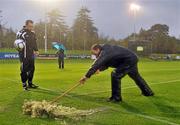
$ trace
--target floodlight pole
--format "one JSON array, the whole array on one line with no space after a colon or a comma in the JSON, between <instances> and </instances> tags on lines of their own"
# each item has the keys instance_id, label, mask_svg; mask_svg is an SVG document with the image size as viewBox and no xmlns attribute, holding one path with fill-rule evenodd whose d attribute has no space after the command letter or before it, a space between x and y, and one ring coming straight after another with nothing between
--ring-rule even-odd
<instances>
[{"instance_id":1,"label":"floodlight pole","mask_svg":"<svg viewBox=\"0 0 180 125\"><path fill-rule=\"evenodd\" d=\"M88 31L84 30L84 36L83 49L83 54L85 57L85 50L86 46L85 48L86 44L86 38L87 40L86 35L87 37L86 32Z\"/></svg>"},{"instance_id":2,"label":"floodlight pole","mask_svg":"<svg viewBox=\"0 0 180 125\"><path fill-rule=\"evenodd\" d=\"M44 1L45 3L45 32L44 36L45 42L44 40L45 44L45 53L47 53L47 11L46 0Z\"/></svg>"},{"instance_id":3,"label":"floodlight pole","mask_svg":"<svg viewBox=\"0 0 180 125\"><path fill-rule=\"evenodd\" d=\"M134 20L134 42L136 39L136 22L137 12L139 11L140 7L139 5L132 3L130 6L131 11L133 12Z\"/></svg>"},{"instance_id":4,"label":"floodlight pole","mask_svg":"<svg viewBox=\"0 0 180 125\"><path fill-rule=\"evenodd\" d=\"M134 8L133 12L134 18L134 42L136 39L136 10Z\"/></svg>"},{"instance_id":5,"label":"floodlight pole","mask_svg":"<svg viewBox=\"0 0 180 125\"><path fill-rule=\"evenodd\" d=\"M62 44L61 37L61 25L59 28L60 35L59 38L59 42L61 42Z\"/></svg>"},{"instance_id":6,"label":"floodlight pole","mask_svg":"<svg viewBox=\"0 0 180 125\"><path fill-rule=\"evenodd\" d=\"M73 42L74 38L74 33L72 29L72 50L74 50L74 40Z\"/></svg>"},{"instance_id":7,"label":"floodlight pole","mask_svg":"<svg viewBox=\"0 0 180 125\"><path fill-rule=\"evenodd\" d=\"M85 57L86 44L87 40L87 31L88 33L87 29L88 30L87 27L88 15L87 18L85 22L85 27L86 29L84 29L85 34L84 37L84 53L83 51Z\"/></svg>"},{"instance_id":8,"label":"floodlight pole","mask_svg":"<svg viewBox=\"0 0 180 125\"><path fill-rule=\"evenodd\" d=\"M45 53L47 53L47 23L45 21Z\"/></svg>"}]
</instances>

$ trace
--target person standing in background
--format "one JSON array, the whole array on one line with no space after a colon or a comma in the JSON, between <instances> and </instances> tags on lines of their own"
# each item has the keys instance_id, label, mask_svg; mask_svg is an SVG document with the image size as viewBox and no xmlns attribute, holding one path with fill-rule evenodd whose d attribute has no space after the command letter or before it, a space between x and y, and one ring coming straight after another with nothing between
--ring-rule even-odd
<instances>
[{"instance_id":1,"label":"person standing in background","mask_svg":"<svg viewBox=\"0 0 180 125\"><path fill-rule=\"evenodd\" d=\"M64 69L64 60L65 54L64 56L64 51L65 50L62 49L58 50L56 54L57 54L58 58L59 69Z\"/></svg>"}]
</instances>

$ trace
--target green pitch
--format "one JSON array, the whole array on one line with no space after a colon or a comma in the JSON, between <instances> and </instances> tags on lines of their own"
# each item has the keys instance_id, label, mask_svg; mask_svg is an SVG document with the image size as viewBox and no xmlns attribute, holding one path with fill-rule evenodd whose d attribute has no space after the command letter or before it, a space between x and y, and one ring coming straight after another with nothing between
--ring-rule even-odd
<instances>
[{"instance_id":1,"label":"green pitch","mask_svg":"<svg viewBox=\"0 0 180 125\"><path fill-rule=\"evenodd\" d=\"M81 86L59 101L59 103L65 106L71 106L80 109L87 109L102 108L105 110L82 119L79 121L73 121L68 119L60 120L37 118L32 118L29 116L23 115L21 107L25 99L40 100L50 100L62 93L65 90L70 87L84 75L92 61L88 60L66 60L65 69L59 71L56 60L36 60L36 69L34 81L41 88L27 92L23 91L20 81L19 72L19 62L16 60L10 60L6 61L0 61L0 125L57 125L61 124L96 125L164 125L168 124L175 125L180 124L180 62L163 62L165 61L159 62L147 60L144 60L139 63L140 72L155 92L155 97L147 97L141 96L139 89L136 87L134 82L126 76L122 81L122 90L123 102L119 104L109 103L105 101L110 95L110 73L112 69L110 69L97 75L92 77L86 84Z\"/></svg>"}]
</instances>

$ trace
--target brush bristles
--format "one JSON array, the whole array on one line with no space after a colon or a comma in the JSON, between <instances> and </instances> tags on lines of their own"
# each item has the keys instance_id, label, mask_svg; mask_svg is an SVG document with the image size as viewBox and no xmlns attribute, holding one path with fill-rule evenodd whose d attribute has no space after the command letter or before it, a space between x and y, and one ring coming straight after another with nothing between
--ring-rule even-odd
<instances>
[{"instance_id":1,"label":"brush bristles","mask_svg":"<svg viewBox=\"0 0 180 125\"><path fill-rule=\"evenodd\" d=\"M65 118L78 119L84 116L90 115L96 112L98 111L92 110L79 110L75 108L71 107L67 107L60 105L55 104L51 104L51 103L44 100L42 102L38 101L28 101L26 99L22 107L23 111L23 114L30 115L32 116L30 117L40 117L57 118Z\"/></svg>"}]
</instances>

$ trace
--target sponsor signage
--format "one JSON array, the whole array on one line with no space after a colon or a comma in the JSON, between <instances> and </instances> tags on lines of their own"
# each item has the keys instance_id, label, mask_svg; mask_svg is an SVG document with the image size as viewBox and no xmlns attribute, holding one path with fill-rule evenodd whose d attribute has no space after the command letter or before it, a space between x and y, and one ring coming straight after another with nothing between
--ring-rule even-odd
<instances>
[{"instance_id":1,"label":"sponsor signage","mask_svg":"<svg viewBox=\"0 0 180 125\"><path fill-rule=\"evenodd\" d=\"M17 53L7 53L4 52L0 53L0 59L18 59L19 58L19 54ZM56 59L57 57L57 55L55 54L40 54L39 56L38 54L38 57L35 58L44 59ZM75 58L76 59L81 58L82 59L91 58L91 56L89 55L67 55L66 58Z\"/></svg>"},{"instance_id":2,"label":"sponsor signage","mask_svg":"<svg viewBox=\"0 0 180 125\"><path fill-rule=\"evenodd\" d=\"M19 58L19 54L17 53L0 53L0 59L15 59Z\"/></svg>"}]
</instances>

